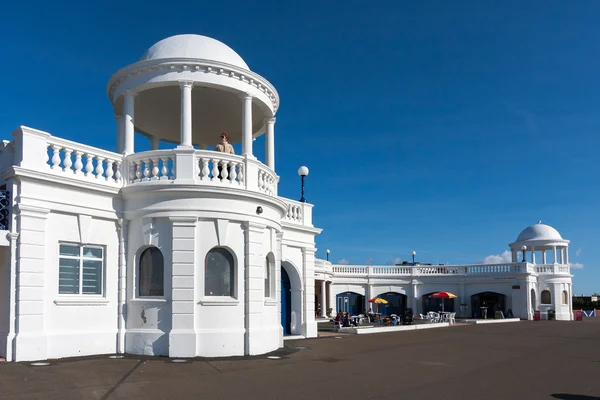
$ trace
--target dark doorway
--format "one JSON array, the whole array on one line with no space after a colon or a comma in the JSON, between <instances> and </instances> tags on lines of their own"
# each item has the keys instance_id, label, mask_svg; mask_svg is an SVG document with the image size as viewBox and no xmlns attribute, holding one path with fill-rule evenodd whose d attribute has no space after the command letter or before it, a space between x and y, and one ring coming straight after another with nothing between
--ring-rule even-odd
<instances>
[{"instance_id":1,"label":"dark doorway","mask_svg":"<svg viewBox=\"0 0 600 400\"><path fill-rule=\"evenodd\" d=\"M487 318L491 319L495 318L495 311L502 311L505 316L506 314L506 296L502 294L494 292L481 292L471 296L472 316L475 318L484 318L484 310L487 310Z\"/></svg>"},{"instance_id":2,"label":"dark doorway","mask_svg":"<svg viewBox=\"0 0 600 400\"><path fill-rule=\"evenodd\" d=\"M364 296L357 293L351 292L347 292L343 293L337 294L336 299L337 311L348 312L352 315L364 314Z\"/></svg>"},{"instance_id":3,"label":"dark doorway","mask_svg":"<svg viewBox=\"0 0 600 400\"><path fill-rule=\"evenodd\" d=\"M395 314L403 317L407 302L407 296L396 292L388 292L377 296L388 301L388 304L378 304L374 305L373 311L377 311L377 308L382 315L390 316L391 314Z\"/></svg>"},{"instance_id":4,"label":"dark doorway","mask_svg":"<svg viewBox=\"0 0 600 400\"><path fill-rule=\"evenodd\" d=\"M440 311L449 312L455 312L455 304L454 299L446 298L430 298L429 296L437 292L432 292L422 296L422 313L426 314L431 311L436 312L442 312Z\"/></svg>"},{"instance_id":5,"label":"dark doorway","mask_svg":"<svg viewBox=\"0 0 600 400\"><path fill-rule=\"evenodd\" d=\"M281 271L281 322L283 329L283 334L288 336L291 332L291 307L292 303L291 294L291 285L289 277L285 269L282 266Z\"/></svg>"}]
</instances>

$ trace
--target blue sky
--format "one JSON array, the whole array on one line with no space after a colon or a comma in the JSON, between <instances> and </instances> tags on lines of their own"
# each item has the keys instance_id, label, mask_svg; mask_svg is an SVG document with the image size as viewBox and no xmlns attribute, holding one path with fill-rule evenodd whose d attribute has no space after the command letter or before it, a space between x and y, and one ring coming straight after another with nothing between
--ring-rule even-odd
<instances>
[{"instance_id":1,"label":"blue sky","mask_svg":"<svg viewBox=\"0 0 600 400\"><path fill-rule=\"evenodd\" d=\"M174 34L195 33L214 37L236 50L253 70L272 82L282 98L276 126L276 158L280 195L299 199L298 166L307 165L311 171L307 179L306 199L314 205L314 223L325 230L317 239L318 256L325 259L325 249L330 248L332 261L384 264L397 259L409 260L412 249L418 252L417 259L424 262L473 263L504 252L522 229L540 220L557 228L571 243L571 261L585 266L575 270L574 294L600 292L600 276L595 261L600 258L598 201L600 190L598 150L600 143L600 44L599 3L594 1L470 1L380 2L314 2L291 5L274 2L137 2L27 2L26 6L14 2L3 6L0 28L3 42L0 130L6 139L19 124L34 127L61 137L115 150L115 122L105 86L116 69L136 61L154 42ZM254 142L258 157L264 159L264 137ZM136 136L136 151L148 149L147 140Z\"/></svg>"}]
</instances>

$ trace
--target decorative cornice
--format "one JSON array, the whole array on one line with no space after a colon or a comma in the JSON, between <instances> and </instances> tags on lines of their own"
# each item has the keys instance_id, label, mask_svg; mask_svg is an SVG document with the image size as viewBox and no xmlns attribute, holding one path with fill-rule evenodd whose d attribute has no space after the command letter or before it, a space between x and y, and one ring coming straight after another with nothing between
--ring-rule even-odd
<instances>
[{"instance_id":1,"label":"decorative cornice","mask_svg":"<svg viewBox=\"0 0 600 400\"><path fill-rule=\"evenodd\" d=\"M111 78L108 83L107 92L112 103L114 94L121 84L131 77L140 75L149 72L157 72L161 71L168 72L175 71L201 73L209 73L219 75L246 83L264 93L271 101L275 110L279 107L279 97L275 88L263 77L251 71L240 68L229 64L206 60L196 59L179 59L148 60L135 63L125 67L116 72Z\"/></svg>"}]
</instances>

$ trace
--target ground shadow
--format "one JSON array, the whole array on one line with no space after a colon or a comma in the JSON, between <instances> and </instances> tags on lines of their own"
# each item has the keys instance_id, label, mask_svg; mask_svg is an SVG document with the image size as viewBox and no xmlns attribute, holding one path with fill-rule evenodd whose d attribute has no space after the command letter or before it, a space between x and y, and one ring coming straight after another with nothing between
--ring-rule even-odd
<instances>
[{"instance_id":1,"label":"ground shadow","mask_svg":"<svg viewBox=\"0 0 600 400\"><path fill-rule=\"evenodd\" d=\"M551 396L557 399L568 400L600 400L599 396L578 395L574 394L558 393L556 394L552 394Z\"/></svg>"}]
</instances>

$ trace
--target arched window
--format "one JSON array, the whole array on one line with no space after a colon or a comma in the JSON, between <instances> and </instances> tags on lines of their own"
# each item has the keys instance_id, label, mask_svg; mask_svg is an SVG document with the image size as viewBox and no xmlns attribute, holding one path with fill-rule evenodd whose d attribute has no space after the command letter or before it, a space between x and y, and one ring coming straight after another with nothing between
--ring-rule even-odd
<instances>
[{"instance_id":1,"label":"arched window","mask_svg":"<svg viewBox=\"0 0 600 400\"><path fill-rule=\"evenodd\" d=\"M274 297L275 292L274 291L274 286L273 281L275 273L274 266L274 257L272 253L269 253L265 258L264 276L264 280L265 298L270 298Z\"/></svg>"},{"instance_id":2,"label":"arched window","mask_svg":"<svg viewBox=\"0 0 600 400\"><path fill-rule=\"evenodd\" d=\"M205 265L205 296L224 296L235 297L235 275L234 260L232 254L227 250L223 248L214 248L207 253Z\"/></svg>"},{"instance_id":3,"label":"arched window","mask_svg":"<svg viewBox=\"0 0 600 400\"><path fill-rule=\"evenodd\" d=\"M562 304L566 304L565 305L569 304L568 299L568 293L565 289L562 293Z\"/></svg>"},{"instance_id":4,"label":"arched window","mask_svg":"<svg viewBox=\"0 0 600 400\"><path fill-rule=\"evenodd\" d=\"M158 248L154 247L150 247L145 249L140 256L138 274L138 288L140 297L155 296L164 296L164 259L162 254Z\"/></svg>"},{"instance_id":5,"label":"arched window","mask_svg":"<svg viewBox=\"0 0 600 400\"><path fill-rule=\"evenodd\" d=\"M545 290L541 292L541 304L550 304L552 303L551 294L549 290Z\"/></svg>"}]
</instances>

